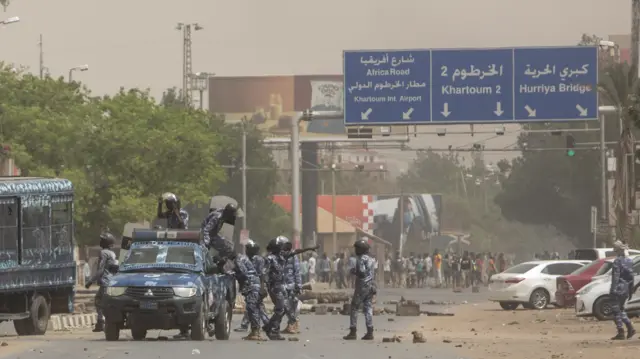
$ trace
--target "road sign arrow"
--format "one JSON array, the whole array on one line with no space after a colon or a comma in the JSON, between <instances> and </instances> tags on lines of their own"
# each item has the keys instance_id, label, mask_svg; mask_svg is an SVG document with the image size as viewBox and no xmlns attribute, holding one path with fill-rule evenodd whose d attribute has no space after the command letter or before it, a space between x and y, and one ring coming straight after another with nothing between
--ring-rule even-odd
<instances>
[{"instance_id":1,"label":"road sign arrow","mask_svg":"<svg viewBox=\"0 0 640 359\"><path fill-rule=\"evenodd\" d=\"M449 108L448 103L444 103L443 107L443 111L441 112L445 118L449 116L452 113L449 110Z\"/></svg>"},{"instance_id":2,"label":"road sign arrow","mask_svg":"<svg viewBox=\"0 0 640 359\"><path fill-rule=\"evenodd\" d=\"M496 110L494 112L497 116L501 116L504 112L501 107L501 102L497 102L496 105Z\"/></svg>"},{"instance_id":3,"label":"road sign arrow","mask_svg":"<svg viewBox=\"0 0 640 359\"><path fill-rule=\"evenodd\" d=\"M372 113L372 109L370 108L369 107L366 111L361 113L361 120L363 120L364 121L369 119L369 115Z\"/></svg>"},{"instance_id":4,"label":"road sign arrow","mask_svg":"<svg viewBox=\"0 0 640 359\"><path fill-rule=\"evenodd\" d=\"M579 116L584 117L586 117L588 114L588 110L584 108L580 105L578 105L580 104L576 105L576 108L579 112Z\"/></svg>"},{"instance_id":5,"label":"road sign arrow","mask_svg":"<svg viewBox=\"0 0 640 359\"><path fill-rule=\"evenodd\" d=\"M403 113L403 120L411 120L411 114L413 113L414 109L415 108L411 108L404 112Z\"/></svg>"},{"instance_id":6,"label":"road sign arrow","mask_svg":"<svg viewBox=\"0 0 640 359\"><path fill-rule=\"evenodd\" d=\"M528 113L528 117L536 117L536 110L531 108L528 104L527 106L526 104L525 109Z\"/></svg>"}]
</instances>

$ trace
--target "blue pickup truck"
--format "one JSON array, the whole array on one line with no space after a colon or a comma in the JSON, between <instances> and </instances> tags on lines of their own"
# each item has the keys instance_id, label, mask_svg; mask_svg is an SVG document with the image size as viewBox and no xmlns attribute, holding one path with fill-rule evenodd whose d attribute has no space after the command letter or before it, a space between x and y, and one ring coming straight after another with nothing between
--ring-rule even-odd
<instances>
[{"instance_id":1,"label":"blue pickup truck","mask_svg":"<svg viewBox=\"0 0 640 359\"><path fill-rule=\"evenodd\" d=\"M204 340L207 334L221 340L229 339L232 313L236 295L236 282L233 276L222 271L214 262L208 251L200 245L200 232L184 230L159 230L137 229L133 231L131 243L125 258L120 265L118 274L113 276L102 302L105 318L105 337L107 341L115 341L119 339L120 330L130 329L134 340L144 340L148 330L157 329L167 330L171 329L190 328L191 340Z\"/></svg>"}]
</instances>

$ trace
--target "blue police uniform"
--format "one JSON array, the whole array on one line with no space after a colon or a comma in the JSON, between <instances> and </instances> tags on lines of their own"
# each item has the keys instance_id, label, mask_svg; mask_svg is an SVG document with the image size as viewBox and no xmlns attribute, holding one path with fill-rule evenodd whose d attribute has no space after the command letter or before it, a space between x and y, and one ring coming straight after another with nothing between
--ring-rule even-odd
<instances>
[{"instance_id":1,"label":"blue police uniform","mask_svg":"<svg viewBox=\"0 0 640 359\"><path fill-rule=\"evenodd\" d=\"M207 217L203 221L202 226L203 238L204 244L208 247L215 249L221 258L230 258L235 254L233 244L220 236L217 232L220 228L219 228L222 217L223 210L217 209L210 212Z\"/></svg>"},{"instance_id":2,"label":"blue police uniform","mask_svg":"<svg viewBox=\"0 0 640 359\"><path fill-rule=\"evenodd\" d=\"M287 292L286 303L286 314L288 318L288 331L297 331L297 328L293 327L297 323L298 319L297 317L298 297L297 297L300 292L302 285L300 270L300 264L298 256L293 256L286 259L285 272L285 283Z\"/></svg>"},{"instance_id":3,"label":"blue police uniform","mask_svg":"<svg viewBox=\"0 0 640 359\"><path fill-rule=\"evenodd\" d=\"M261 278L264 276L265 264L265 258L259 255L256 255L250 258L259 277ZM266 313L266 308L265 308L262 295L259 296L258 306L259 316L261 320L263 325L267 325L269 321L269 318ZM247 311L245 311L240 327L239 331L248 327L250 323L249 317Z\"/></svg>"},{"instance_id":4,"label":"blue police uniform","mask_svg":"<svg viewBox=\"0 0 640 359\"><path fill-rule=\"evenodd\" d=\"M280 339L280 327L283 317L285 314L285 299L286 295L285 282L285 273L286 259L280 254L270 253L265 259L265 271L267 279L268 293L274 305L274 311L265 330L268 332L271 339Z\"/></svg>"},{"instance_id":5,"label":"blue police uniform","mask_svg":"<svg viewBox=\"0 0 640 359\"><path fill-rule=\"evenodd\" d=\"M246 256L241 254L234 259L234 271L237 281L238 279L240 293L245 297L245 308L252 330L259 330L260 326L259 304L260 298L260 279L259 275L250 259Z\"/></svg>"},{"instance_id":6,"label":"blue police uniform","mask_svg":"<svg viewBox=\"0 0 640 359\"><path fill-rule=\"evenodd\" d=\"M351 273L355 276L354 294L352 298L350 311L350 328L354 330L357 328L357 312L361 306L365 316L365 321L368 333L373 331L373 297L376 293L376 286L374 280L374 261L368 254L357 256L355 267L351 269Z\"/></svg>"},{"instance_id":7,"label":"blue police uniform","mask_svg":"<svg viewBox=\"0 0 640 359\"><path fill-rule=\"evenodd\" d=\"M612 267L612 277L610 291L610 295L612 299L612 310L616 327L618 331L618 335L612 339L624 339L624 327L627 327L627 337L631 337L635 332L634 328L625 311L624 305L629 297L634 284L633 261L629 258L623 255L617 257L614 261Z\"/></svg>"}]
</instances>

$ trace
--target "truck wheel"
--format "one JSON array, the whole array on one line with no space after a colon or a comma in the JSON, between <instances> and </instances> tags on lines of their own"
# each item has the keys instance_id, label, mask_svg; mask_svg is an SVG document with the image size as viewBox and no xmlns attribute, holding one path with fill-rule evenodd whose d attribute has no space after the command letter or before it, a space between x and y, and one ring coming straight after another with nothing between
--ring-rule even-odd
<instances>
[{"instance_id":1,"label":"truck wheel","mask_svg":"<svg viewBox=\"0 0 640 359\"><path fill-rule=\"evenodd\" d=\"M14 327L19 335L44 335L47 329L50 316L50 309L49 305L44 297L40 295L35 295L30 308L30 317L25 319L14 321ZM23 334L18 333L22 330Z\"/></svg>"},{"instance_id":2,"label":"truck wheel","mask_svg":"<svg viewBox=\"0 0 640 359\"><path fill-rule=\"evenodd\" d=\"M216 339L221 340L228 340L230 336L232 315L233 315L233 311L228 301L224 300L220 305L218 314L215 319L215 335Z\"/></svg>"},{"instance_id":3,"label":"truck wheel","mask_svg":"<svg viewBox=\"0 0 640 359\"><path fill-rule=\"evenodd\" d=\"M112 322L108 322L108 320L105 324L104 328L105 338L106 341L117 341L119 340L120 330L118 324L119 323Z\"/></svg>"},{"instance_id":4,"label":"truck wheel","mask_svg":"<svg viewBox=\"0 0 640 359\"><path fill-rule=\"evenodd\" d=\"M133 340L138 341L144 340L145 339L147 334L147 330L143 328L136 327L132 327L131 329L131 333Z\"/></svg>"},{"instance_id":5,"label":"truck wheel","mask_svg":"<svg viewBox=\"0 0 640 359\"><path fill-rule=\"evenodd\" d=\"M191 329L190 336L191 340L199 341L203 341L207 332L207 316L206 309L205 305L203 301L198 312L191 325Z\"/></svg>"}]
</instances>

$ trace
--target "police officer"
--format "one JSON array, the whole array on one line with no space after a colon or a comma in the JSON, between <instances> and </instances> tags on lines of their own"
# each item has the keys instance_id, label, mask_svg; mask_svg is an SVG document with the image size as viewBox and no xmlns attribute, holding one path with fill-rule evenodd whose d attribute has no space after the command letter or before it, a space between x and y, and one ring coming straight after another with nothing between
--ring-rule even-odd
<instances>
[{"instance_id":1,"label":"police officer","mask_svg":"<svg viewBox=\"0 0 640 359\"><path fill-rule=\"evenodd\" d=\"M274 311L267 325L263 328L270 340L285 340L280 334L280 327L285 311L285 299L286 295L285 282L285 271L286 261L282 253L282 249L287 240L286 237L279 236L271 240L266 248L269 253L265 259L265 271L267 278L268 293L274 305Z\"/></svg>"},{"instance_id":2,"label":"police officer","mask_svg":"<svg viewBox=\"0 0 640 359\"><path fill-rule=\"evenodd\" d=\"M167 229L188 229L189 216L187 211L181 208L179 198L175 194L167 192L162 195L158 200L157 215L158 219L167 219ZM163 211L163 202L168 210Z\"/></svg>"},{"instance_id":3,"label":"police officer","mask_svg":"<svg viewBox=\"0 0 640 359\"><path fill-rule=\"evenodd\" d=\"M235 259L235 254L233 244L229 242L219 235L219 231L221 230L224 223L235 225L237 214L237 207L231 203L227 204L223 209L218 209L214 207L214 201L212 199L208 216L204 219L202 224L203 240L205 245L210 248L217 250L220 257L228 259Z\"/></svg>"},{"instance_id":4,"label":"police officer","mask_svg":"<svg viewBox=\"0 0 640 359\"><path fill-rule=\"evenodd\" d=\"M112 249L116 241L115 237L110 232L103 232L100 236L100 246L102 249L100 253L98 267L94 276L85 284L85 288L89 289L93 283L97 283L99 285L99 289L95 296L95 304L97 315L97 322L92 332L100 332L104 330L104 317L101 303L106 287L109 283L111 276L116 270L118 263L115 252Z\"/></svg>"},{"instance_id":5,"label":"police officer","mask_svg":"<svg viewBox=\"0 0 640 359\"><path fill-rule=\"evenodd\" d=\"M252 262L257 273L260 279L261 286L258 304L259 316L263 325L267 325L269 318L266 313L265 307L263 301L267 294L266 291L266 279L264 270L265 268L265 258L259 255L260 249L260 245L249 238L245 248L245 252L247 256ZM248 312L245 311L240 327L237 328L233 331L240 332L246 332L250 323Z\"/></svg>"},{"instance_id":6,"label":"police officer","mask_svg":"<svg viewBox=\"0 0 640 359\"><path fill-rule=\"evenodd\" d=\"M365 316L367 332L361 339L364 340L374 340L373 331L373 297L377 292L374 280L374 260L368 255L370 247L366 240L361 239L354 242L354 247L357 258L355 267L351 269L351 273L355 276L354 294L352 298L350 311L350 329L349 334L344 337L345 340L353 340L357 339L357 311L361 305Z\"/></svg>"},{"instance_id":7,"label":"police officer","mask_svg":"<svg viewBox=\"0 0 640 359\"><path fill-rule=\"evenodd\" d=\"M234 273L239 285L240 292L245 298L245 310L251 326L251 333L242 339L249 340L262 340L260 332L260 325L261 321L259 304L261 300L260 299L261 282L259 273L255 268L251 260L245 254L237 254L234 260Z\"/></svg>"},{"instance_id":8,"label":"police officer","mask_svg":"<svg viewBox=\"0 0 640 359\"><path fill-rule=\"evenodd\" d=\"M283 333L290 334L299 334L299 324L297 312L298 310L298 295L301 293L302 283L300 271L300 264L298 256L290 254L293 248L291 241L285 237L281 237L284 243L282 249L284 255L286 259L285 272L285 282L287 294L286 299L286 313L288 320L288 324Z\"/></svg>"},{"instance_id":9,"label":"police officer","mask_svg":"<svg viewBox=\"0 0 640 359\"><path fill-rule=\"evenodd\" d=\"M612 338L612 340L623 340L632 338L636 333L634 328L625 311L624 304L632 295L634 281L633 266L633 261L626 255L628 248L625 244L620 241L616 241L613 246L617 256L612 265L612 277L610 291L610 295L612 299L612 310L617 331L617 335ZM628 330L625 337L624 326Z\"/></svg>"}]
</instances>

